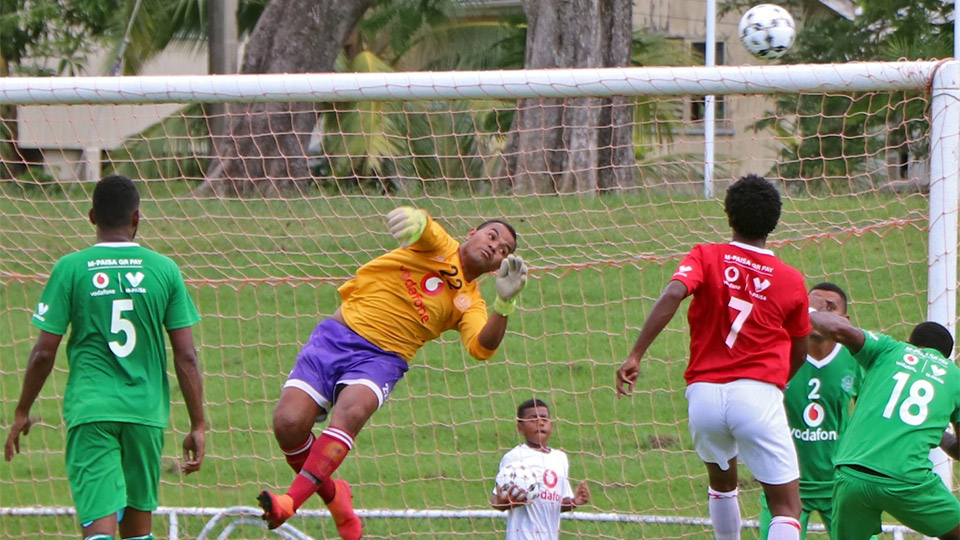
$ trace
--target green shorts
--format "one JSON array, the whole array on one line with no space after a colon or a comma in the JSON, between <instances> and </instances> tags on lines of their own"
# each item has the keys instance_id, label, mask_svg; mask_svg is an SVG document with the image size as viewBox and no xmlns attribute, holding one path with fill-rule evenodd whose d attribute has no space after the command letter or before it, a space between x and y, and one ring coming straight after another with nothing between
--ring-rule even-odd
<instances>
[{"instance_id":1,"label":"green shorts","mask_svg":"<svg viewBox=\"0 0 960 540\"><path fill-rule=\"evenodd\" d=\"M910 484L891 478L873 475L840 465L836 470L833 498L834 502L834 520L832 537L836 540L857 539L881 532L881 513L885 511L906 526L926 536L939 537L960 524L960 503L947 488L939 477L931 472L929 478L921 484Z\"/></svg>"},{"instance_id":2,"label":"green shorts","mask_svg":"<svg viewBox=\"0 0 960 540\"><path fill-rule=\"evenodd\" d=\"M824 525L829 533L832 519L832 500L828 497L819 497L811 498L801 498L802 508L800 519L801 529L801 540L805 540L809 521L811 515L814 511L819 512ZM770 523L772 518L765 495L761 492L760 499L761 508L759 518L760 540L766 540L768 536Z\"/></svg>"},{"instance_id":3,"label":"green shorts","mask_svg":"<svg viewBox=\"0 0 960 540\"><path fill-rule=\"evenodd\" d=\"M66 456L67 474L77 512L79 523L84 524L117 512L127 507L143 511L154 511L157 507L157 498L164 433L164 428L122 422L95 422L75 426L67 431Z\"/></svg>"}]
</instances>

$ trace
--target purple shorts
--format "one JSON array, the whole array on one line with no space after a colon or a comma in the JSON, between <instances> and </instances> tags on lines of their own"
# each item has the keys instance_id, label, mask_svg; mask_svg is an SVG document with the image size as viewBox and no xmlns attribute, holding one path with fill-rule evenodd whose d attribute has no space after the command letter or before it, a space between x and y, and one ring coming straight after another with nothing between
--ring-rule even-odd
<instances>
[{"instance_id":1,"label":"purple shorts","mask_svg":"<svg viewBox=\"0 0 960 540\"><path fill-rule=\"evenodd\" d=\"M339 387L357 384L367 386L375 392L381 405L408 369L408 364L399 355L380 349L332 317L319 323L298 356L295 365L283 387L295 387L308 394L327 414L335 401ZM323 413L316 421L321 421L327 416Z\"/></svg>"}]
</instances>

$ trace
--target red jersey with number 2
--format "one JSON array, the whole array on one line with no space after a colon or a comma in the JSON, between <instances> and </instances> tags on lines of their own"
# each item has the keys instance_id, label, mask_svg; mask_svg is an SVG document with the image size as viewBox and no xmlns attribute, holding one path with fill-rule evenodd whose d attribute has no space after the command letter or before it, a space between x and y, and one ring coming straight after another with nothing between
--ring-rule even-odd
<instances>
[{"instance_id":1,"label":"red jersey with number 2","mask_svg":"<svg viewBox=\"0 0 960 540\"><path fill-rule=\"evenodd\" d=\"M779 260L771 251L736 242L725 244L696 245L682 260L672 279L683 283L693 297L688 312L688 321L691 331L690 358L685 377L688 385L695 382L725 383L741 379L750 379L771 383L783 389L789 376L791 339L806 336L811 331L808 309L808 297L803 278L799 271Z\"/></svg>"}]
</instances>

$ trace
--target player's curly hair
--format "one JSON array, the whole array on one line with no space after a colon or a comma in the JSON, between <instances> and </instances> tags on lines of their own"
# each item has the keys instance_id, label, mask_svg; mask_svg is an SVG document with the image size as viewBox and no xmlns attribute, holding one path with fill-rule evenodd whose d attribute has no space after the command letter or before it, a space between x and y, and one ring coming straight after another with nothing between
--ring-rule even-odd
<instances>
[{"instance_id":1,"label":"player's curly hair","mask_svg":"<svg viewBox=\"0 0 960 540\"><path fill-rule=\"evenodd\" d=\"M782 205L780 196L774 185L762 177L754 174L748 174L729 186L726 192L725 203L725 210L730 225L736 232L745 237L752 240L764 238L776 228L780 216Z\"/></svg>"},{"instance_id":2,"label":"player's curly hair","mask_svg":"<svg viewBox=\"0 0 960 540\"><path fill-rule=\"evenodd\" d=\"M102 179L96 184L93 195L93 213L99 227L110 229L130 225L134 212L139 209L140 196L136 187L130 178L120 175L111 175Z\"/></svg>"},{"instance_id":3,"label":"player's curly hair","mask_svg":"<svg viewBox=\"0 0 960 540\"><path fill-rule=\"evenodd\" d=\"M917 325L913 330L909 339L909 343L921 348L931 348L940 352L944 357L949 358L953 349L954 341L948 329L938 323L931 321L927 321Z\"/></svg>"}]
</instances>

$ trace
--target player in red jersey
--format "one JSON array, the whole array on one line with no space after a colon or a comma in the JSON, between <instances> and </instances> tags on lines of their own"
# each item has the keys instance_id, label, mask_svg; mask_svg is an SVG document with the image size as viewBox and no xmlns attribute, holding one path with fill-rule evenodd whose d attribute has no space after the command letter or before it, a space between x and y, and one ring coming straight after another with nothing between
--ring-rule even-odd
<instances>
[{"instance_id":1,"label":"player in red jersey","mask_svg":"<svg viewBox=\"0 0 960 540\"><path fill-rule=\"evenodd\" d=\"M686 373L689 426L696 450L708 469L709 485L709 510L717 540L732 540L740 538L740 516L737 498L737 459L738 455L762 485L773 517L768 535L771 540L798 540L800 532L799 468L782 401L784 385L806 359L806 337L809 332L808 297L802 275L765 248L767 235L775 229L781 212L781 199L775 187L761 176L747 175L731 185L726 192L725 209L733 234L731 243L697 245L686 255L649 314L632 351L616 373L617 396L628 395L638 379L640 358L676 313L682 300L693 294L688 314L691 337L689 364Z\"/></svg>"}]
</instances>

